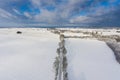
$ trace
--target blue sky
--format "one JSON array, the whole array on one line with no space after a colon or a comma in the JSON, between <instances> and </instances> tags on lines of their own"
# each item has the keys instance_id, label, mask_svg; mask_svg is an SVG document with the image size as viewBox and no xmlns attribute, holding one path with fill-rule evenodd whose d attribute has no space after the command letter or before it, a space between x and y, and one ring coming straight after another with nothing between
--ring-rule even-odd
<instances>
[{"instance_id":1,"label":"blue sky","mask_svg":"<svg viewBox=\"0 0 120 80\"><path fill-rule=\"evenodd\" d=\"M120 26L120 0L0 0L0 26L6 26L20 24L18 25L27 24L64 24L76 24L92 26L94 25L95 26Z\"/></svg>"}]
</instances>

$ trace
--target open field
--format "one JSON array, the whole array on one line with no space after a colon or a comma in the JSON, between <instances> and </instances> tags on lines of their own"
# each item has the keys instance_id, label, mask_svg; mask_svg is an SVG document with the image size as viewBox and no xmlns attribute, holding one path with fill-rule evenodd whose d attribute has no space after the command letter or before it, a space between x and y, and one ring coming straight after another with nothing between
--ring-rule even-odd
<instances>
[{"instance_id":1,"label":"open field","mask_svg":"<svg viewBox=\"0 0 120 80\"><path fill-rule=\"evenodd\" d=\"M120 58L120 30L118 29L82 29L60 28L55 29L35 28L1 28L0 31L0 80L56 80L68 80L116 80L120 80L120 66L119 62ZM55 67L54 63L55 63L57 57L58 61L58 66ZM58 38L62 35L64 35L62 41L62 38ZM60 48L60 52L56 50ZM63 64L65 64L66 63L65 69ZM60 73L56 74L57 70ZM64 52L64 49L66 49L66 52ZM67 76L67 78L63 78ZM67 74L63 74L66 73L67 71ZM58 74L63 73L60 75ZM64 41L66 42L61 42Z\"/></svg>"}]
</instances>

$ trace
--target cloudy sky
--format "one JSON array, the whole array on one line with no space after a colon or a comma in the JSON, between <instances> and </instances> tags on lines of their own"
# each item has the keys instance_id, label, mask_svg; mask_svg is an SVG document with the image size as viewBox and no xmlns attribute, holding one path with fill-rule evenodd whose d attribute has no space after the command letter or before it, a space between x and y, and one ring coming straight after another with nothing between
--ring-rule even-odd
<instances>
[{"instance_id":1,"label":"cloudy sky","mask_svg":"<svg viewBox=\"0 0 120 80\"><path fill-rule=\"evenodd\" d=\"M18 24L75 24L86 25L93 26L91 25L98 26L120 26L120 0L0 0L0 26L15 25L15 23Z\"/></svg>"}]
</instances>

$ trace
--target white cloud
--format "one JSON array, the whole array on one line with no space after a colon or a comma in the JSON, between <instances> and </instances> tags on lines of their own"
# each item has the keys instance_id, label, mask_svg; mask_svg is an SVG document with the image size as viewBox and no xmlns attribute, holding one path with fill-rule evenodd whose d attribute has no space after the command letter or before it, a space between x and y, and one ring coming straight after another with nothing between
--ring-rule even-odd
<instances>
[{"instance_id":1,"label":"white cloud","mask_svg":"<svg viewBox=\"0 0 120 80\"><path fill-rule=\"evenodd\" d=\"M118 11L115 9L120 9L118 8L113 5L112 6L113 2L116 2L116 0L108 0L106 1L110 4L108 6L104 6L100 5L99 4L105 0L94 0L92 3L91 0L61 0L61 3L56 3L56 0L29 0L32 2L33 6L39 8L41 13L34 16L34 20L36 20L40 22L52 23L56 22L60 23L61 21L61 23L65 22L76 23L87 23L85 24L99 23L101 23L99 22L103 20L103 22L105 18L104 17L107 16L106 18L110 18L111 16L111 20L113 18L114 14L111 12L115 12L115 10ZM55 10L54 11L50 11L44 8L47 6L51 6L51 5L55 7ZM79 14L81 13L80 12L84 11L82 12L86 11L85 12L84 16ZM91 3L87 5L86 3ZM109 16L106 15L111 14L110 16ZM76 15L81 15L79 16Z\"/></svg>"},{"instance_id":2,"label":"white cloud","mask_svg":"<svg viewBox=\"0 0 120 80\"><path fill-rule=\"evenodd\" d=\"M36 6L40 5L41 1L42 0L31 0L31 2L34 6L38 5Z\"/></svg>"},{"instance_id":3,"label":"white cloud","mask_svg":"<svg viewBox=\"0 0 120 80\"><path fill-rule=\"evenodd\" d=\"M16 14L21 15L21 14L17 9L13 9L13 10Z\"/></svg>"},{"instance_id":4,"label":"white cloud","mask_svg":"<svg viewBox=\"0 0 120 80\"><path fill-rule=\"evenodd\" d=\"M37 7L43 7L43 5L55 5L55 0L30 0L33 5Z\"/></svg>"},{"instance_id":5,"label":"white cloud","mask_svg":"<svg viewBox=\"0 0 120 80\"><path fill-rule=\"evenodd\" d=\"M0 17L3 18L8 18L8 19L12 18L16 18L17 17L8 12L0 8Z\"/></svg>"},{"instance_id":6,"label":"white cloud","mask_svg":"<svg viewBox=\"0 0 120 80\"><path fill-rule=\"evenodd\" d=\"M80 4L86 1L87 0L69 0L69 5L72 4L80 3Z\"/></svg>"},{"instance_id":7,"label":"white cloud","mask_svg":"<svg viewBox=\"0 0 120 80\"><path fill-rule=\"evenodd\" d=\"M57 17L55 12L47 11L49 10L42 9L40 14L39 14L35 16L34 15L34 19L39 21L42 22L54 23L55 22Z\"/></svg>"},{"instance_id":8,"label":"white cloud","mask_svg":"<svg viewBox=\"0 0 120 80\"><path fill-rule=\"evenodd\" d=\"M88 22L89 17L85 16L77 16L77 17L70 19L70 23L80 23L78 22L85 23L87 20Z\"/></svg>"},{"instance_id":9,"label":"white cloud","mask_svg":"<svg viewBox=\"0 0 120 80\"><path fill-rule=\"evenodd\" d=\"M26 17L31 19L32 17L28 12L24 12L24 16L26 16Z\"/></svg>"},{"instance_id":10,"label":"white cloud","mask_svg":"<svg viewBox=\"0 0 120 80\"><path fill-rule=\"evenodd\" d=\"M68 21L72 22L76 22L74 21L79 22L87 22L84 20L90 17L81 16L77 17L72 18L74 19L69 19L74 16L76 15L72 15L76 12L79 13L81 10L82 9L79 5L83 3L85 3L85 1L90 1L88 0L68 0L68 2L63 3L59 5L55 5L55 0L31 0L32 4L35 6L39 7L39 8L41 12L40 14L36 15L34 19L39 21L42 22L40 21L45 22L50 22L48 23L53 22L54 22L58 20L64 20L70 22ZM43 9L43 7L42 3L49 4L51 4L55 6L56 7L55 11L51 12L53 11L50 11Z\"/></svg>"},{"instance_id":11,"label":"white cloud","mask_svg":"<svg viewBox=\"0 0 120 80\"><path fill-rule=\"evenodd\" d=\"M71 18L69 22L72 23L93 23L97 22L101 20L101 18L98 18L86 16L76 16L78 17Z\"/></svg>"}]
</instances>

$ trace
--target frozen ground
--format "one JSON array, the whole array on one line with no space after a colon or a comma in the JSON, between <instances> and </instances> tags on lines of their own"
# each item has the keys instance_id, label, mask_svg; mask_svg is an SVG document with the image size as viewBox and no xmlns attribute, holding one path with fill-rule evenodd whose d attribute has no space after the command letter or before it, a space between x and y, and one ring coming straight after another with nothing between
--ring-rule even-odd
<instances>
[{"instance_id":1,"label":"frozen ground","mask_svg":"<svg viewBox=\"0 0 120 80\"><path fill-rule=\"evenodd\" d=\"M57 55L56 50L58 48L59 36L50 32L45 29L25 28L14 28L12 29L0 29L0 80L54 80L55 76L55 73L53 68L53 64ZM114 53L112 51L104 42L92 39L74 39L69 38L65 39L65 46L67 50L67 60L68 65L67 69L68 73L68 79L71 80L120 80L120 66L115 59ZM116 32L116 30L98 30L92 29L94 30L88 29L79 29L84 32L89 31L102 31L103 35L115 35L115 34L119 35L120 33ZM67 36L86 36L86 34L65 32L64 34ZM16 34L17 31L22 31L22 34ZM78 30L76 29L71 29L74 30Z\"/></svg>"},{"instance_id":2,"label":"frozen ground","mask_svg":"<svg viewBox=\"0 0 120 80\"><path fill-rule=\"evenodd\" d=\"M16 34L17 29L3 29L5 30L0 30L0 80L54 80L54 75L53 65L54 59L56 56L56 49L58 41L58 36L55 35L45 30L38 30L40 31L29 29L19 29L24 33L22 34Z\"/></svg>"},{"instance_id":3,"label":"frozen ground","mask_svg":"<svg viewBox=\"0 0 120 80\"><path fill-rule=\"evenodd\" d=\"M68 76L69 80L120 80L120 66L115 59L114 53L112 51L105 43L100 41L94 40L75 39L66 39L66 48L68 52L67 54L68 62L68 74L69 72Z\"/></svg>"}]
</instances>

